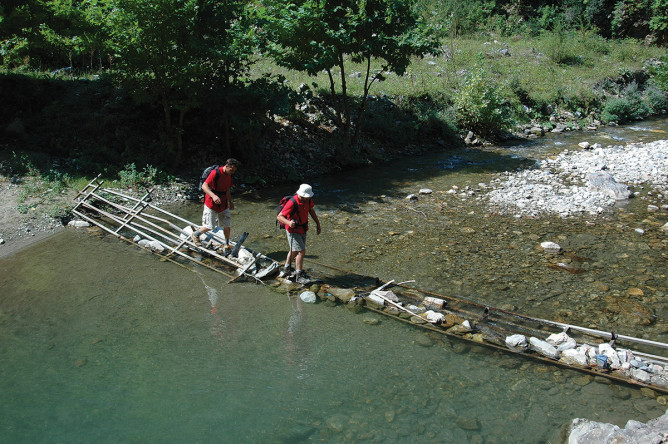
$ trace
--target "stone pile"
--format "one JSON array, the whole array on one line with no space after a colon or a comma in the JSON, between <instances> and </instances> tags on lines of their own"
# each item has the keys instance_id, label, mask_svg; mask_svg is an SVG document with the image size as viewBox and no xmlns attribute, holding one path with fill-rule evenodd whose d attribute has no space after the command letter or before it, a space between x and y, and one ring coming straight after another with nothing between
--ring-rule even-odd
<instances>
[{"instance_id":1,"label":"stone pile","mask_svg":"<svg viewBox=\"0 0 668 444\"><path fill-rule=\"evenodd\" d=\"M575 340L565 333L551 334L545 341L534 337L527 339L524 335L516 334L507 337L505 343L508 348L517 352L524 352L530 350L552 359L558 360L566 364L584 367L592 367L617 372L620 376L636 380L644 384L649 384L661 387L668 387L668 367L645 361L630 350L624 349L614 349L609 343L603 343L596 346L585 344L578 345Z\"/></svg>"},{"instance_id":2,"label":"stone pile","mask_svg":"<svg viewBox=\"0 0 668 444\"><path fill-rule=\"evenodd\" d=\"M668 195L668 139L656 142L604 147L598 145L580 144L587 147L581 151L565 151L558 155L539 162L536 168L506 174L490 183L492 190L486 195L489 203L503 213L510 213L518 216L538 216L544 213L555 213L563 217L567 217L585 214L600 214L614 205L616 201L631 197L631 191L628 186L648 186L653 189L649 193L659 199Z\"/></svg>"}]
</instances>

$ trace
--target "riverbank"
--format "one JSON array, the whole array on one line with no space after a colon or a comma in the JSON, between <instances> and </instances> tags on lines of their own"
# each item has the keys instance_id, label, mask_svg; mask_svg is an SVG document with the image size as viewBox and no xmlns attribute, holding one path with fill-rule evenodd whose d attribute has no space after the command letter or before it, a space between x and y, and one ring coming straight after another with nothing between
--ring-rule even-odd
<instances>
[{"instance_id":1,"label":"riverbank","mask_svg":"<svg viewBox=\"0 0 668 444\"><path fill-rule=\"evenodd\" d=\"M557 214L563 217L578 217L614 211L619 202L610 191L588 185L588 178L592 173L601 172L609 173L623 188L633 186L632 195L647 201L649 211L665 213L668 209L666 199L668 192L668 139L646 143L641 143L603 147L582 142L582 150L565 150L559 154L540 161L536 168L504 173L486 185L479 196L490 205L490 210L522 217L537 217L548 214ZM68 220L68 215L61 212L54 212L52 208L71 208L77 189L65 189L58 193L43 194L30 197L25 190L35 187L40 178L27 176L20 181L0 175L0 257L4 257L63 229ZM192 184L188 181L174 179L171 183L154 186L153 202L158 205L180 203L194 198ZM137 188L122 191L139 196L145 190Z\"/></svg>"}]
</instances>

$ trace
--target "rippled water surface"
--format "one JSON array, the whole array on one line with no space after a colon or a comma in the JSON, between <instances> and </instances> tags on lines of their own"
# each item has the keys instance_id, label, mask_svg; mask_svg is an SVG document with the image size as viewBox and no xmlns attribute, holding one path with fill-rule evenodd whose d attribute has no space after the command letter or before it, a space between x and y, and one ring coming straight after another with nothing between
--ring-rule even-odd
<instances>
[{"instance_id":1,"label":"rippled water surface","mask_svg":"<svg viewBox=\"0 0 668 444\"><path fill-rule=\"evenodd\" d=\"M165 262L123 242L72 229L0 261L0 434L5 442L308 442L557 442L562 426L576 416L623 425L630 419L646 421L663 413L666 407L633 387L619 386L579 373L476 347L370 313L355 314L340 306L310 305L266 287L242 283L227 285L224 278L205 269L190 270ZM454 184L462 188L491 180L496 172L531 164L527 151L551 153L593 138L584 134L544 140L541 149L521 147L456 152L453 156L436 155L317 180L314 184L324 234L310 233L307 266L324 273L324 264L386 279L415 279L421 288L507 307L536 316L666 340L666 237L657 230L667 215L646 213L647 201L638 198L604 218L564 220L556 218L527 219L497 216L474 197L464 200L443 193ZM279 259L285 255L285 239L273 228L277 197L294 191L293 187L237 196L232 235L249 230L248 244ZM667 122L648 122L638 129L617 130L607 137L658 139ZM565 253L556 258L548 257L536 246L547 239L562 244ZM435 193L409 205L403 198L427 186ZM194 220L200 219L200 206L193 204L173 210ZM583 270L576 274L548 267L556 260ZM645 236L633 231L643 226Z\"/></svg>"}]
</instances>

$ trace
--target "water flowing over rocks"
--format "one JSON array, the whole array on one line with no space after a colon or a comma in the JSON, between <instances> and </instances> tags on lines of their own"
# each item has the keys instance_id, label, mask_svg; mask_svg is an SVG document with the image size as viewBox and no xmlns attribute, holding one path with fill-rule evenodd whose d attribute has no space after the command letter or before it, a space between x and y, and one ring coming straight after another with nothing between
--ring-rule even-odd
<instances>
[{"instance_id":1,"label":"water flowing over rocks","mask_svg":"<svg viewBox=\"0 0 668 444\"><path fill-rule=\"evenodd\" d=\"M568 217L583 214L593 215L602 213L614 205L617 201L629 198L631 194L630 186L649 186L654 189L650 193L660 199L668 193L668 140L662 140L649 143L618 146L599 147L581 151L565 151L558 155L539 162L537 168L511 173L507 173L490 184L493 189L487 196L490 204L504 213L510 213L519 216L538 216L543 213L555 213L563 217Z\"/></svg>"}]
</instances>

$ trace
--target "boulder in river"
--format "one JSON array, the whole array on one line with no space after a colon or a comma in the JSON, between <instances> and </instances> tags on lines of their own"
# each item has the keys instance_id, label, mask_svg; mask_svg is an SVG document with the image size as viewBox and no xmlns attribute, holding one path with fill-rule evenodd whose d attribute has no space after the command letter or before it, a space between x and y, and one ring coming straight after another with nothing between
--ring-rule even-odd
<instances>
[{"instance_id":1,"label":"boulder in river","mask_svg":"<svg viewBox=\"0 0 668 444\"><path fill-rule=\"evenodd\" d=\"M624 200L631 197L632 193L627 185L618 183L612 175L604 171L590 173L588 176L588 185L590 189L599 191L605 195L611 197L616 200Z\"/></svg>"},{"instance_id":2,"label":"boulder in river","mask_svg":"<svg viewBox=\"0 0 668 444\"><path fill-rule=\"evenodd\" d=\"M665 436L668 435L668 412L660 417L649 421L645 424L634 420L628 420L624 429L612 424L595 422L585 419L577 418L572 421L568 429L568 435L567 442L571 444L594 444L603 443L622 442L630 444L651 443L665 442Z\"/></svg>"}]
</instances>

